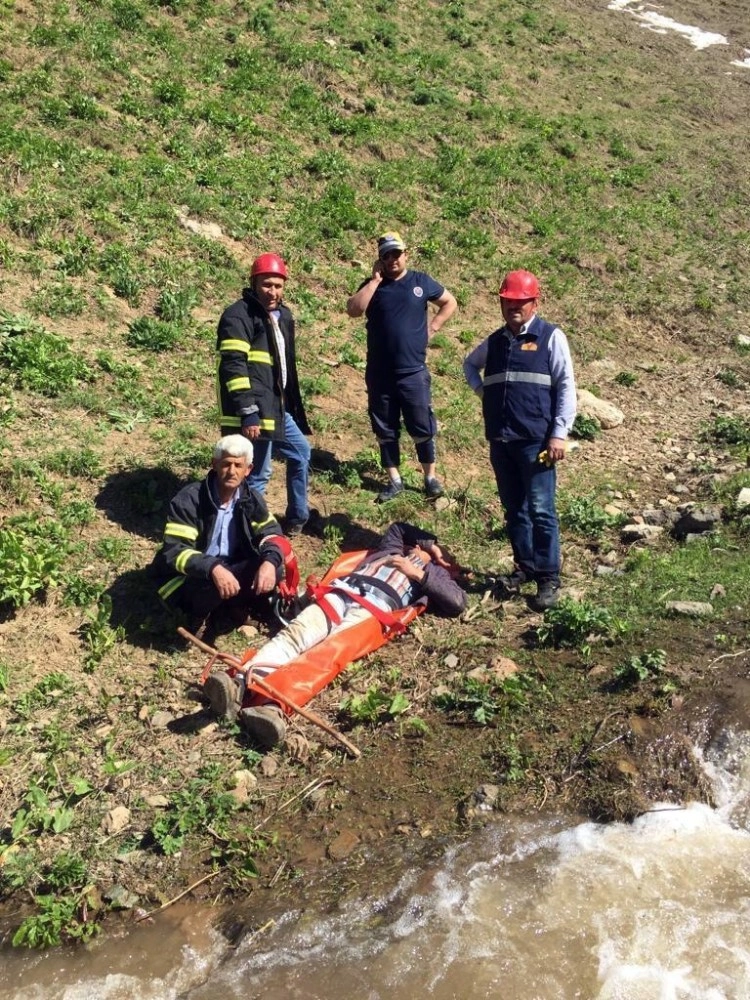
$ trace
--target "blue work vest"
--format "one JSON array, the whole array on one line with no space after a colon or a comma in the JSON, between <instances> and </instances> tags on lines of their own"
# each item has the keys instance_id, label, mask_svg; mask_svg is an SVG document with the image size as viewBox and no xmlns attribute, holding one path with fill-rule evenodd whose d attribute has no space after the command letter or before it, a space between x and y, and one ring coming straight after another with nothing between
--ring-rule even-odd
<instances>
[{"instance_id":1,"label":"blue work vest","mask_svg":"<svg viewBox=\"0 0 750 1000\"><path fill-rule=\"evenodd\" d=\"M506 337L506 326L494 332L489 336L487 361L483 378L483 411L486 439L519 440L546 440L551 434L556 407L556 389L552 383L549 342L555 326L536 316L526 333L518 337Z\"/></svg>"}]
</instances>

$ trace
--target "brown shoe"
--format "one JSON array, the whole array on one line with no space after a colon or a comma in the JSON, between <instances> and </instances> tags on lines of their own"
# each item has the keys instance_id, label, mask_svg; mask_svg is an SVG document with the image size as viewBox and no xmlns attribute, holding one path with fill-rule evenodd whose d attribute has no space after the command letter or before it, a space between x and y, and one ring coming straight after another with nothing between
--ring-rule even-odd
<instances>
[{"instance_id":1,"label":"brown shoe","mask_svg":"<svg viewBox=\"0 0 750 1000\"><path fill-rule=\"evenodd\" d=\"M242 727L262 749L269 749L284 741L287 725L282 710L274 704L267 704L244 709L239 714L239 722Z\"/></svg>"},{"instance_id":2,"label":"brown shoe","mask_svg":"<svg viewBox=\"0 0 750 1000\"><path fill-rule=\"evenodd\" d=\"M215 717L231 721L236 720L241 707L241 694L240 685L225 672L213 672L206 680L203 686L203 692L209 703L210 710Z\"/></svg>"}]
</instances>

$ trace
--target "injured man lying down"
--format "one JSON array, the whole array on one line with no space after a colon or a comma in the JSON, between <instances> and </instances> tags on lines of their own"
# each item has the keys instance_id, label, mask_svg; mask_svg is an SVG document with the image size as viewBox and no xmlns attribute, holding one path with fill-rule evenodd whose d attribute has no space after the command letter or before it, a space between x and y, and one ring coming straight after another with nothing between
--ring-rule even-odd
<instances>
[{"instance_id":1,"label":"injured man lying down","mask_svg":"<svg viewBox=\"0 0 750 1000\"><path fill-rule=\"evenodd\" d=\"M260 747L268 749L285 740L289 703L303 706L347 666L405 630L410 621L426 608L449 617L459 616L466 606L466 595L456 580L461 570L451 556L441 548L435 536L407 523L393 523L374 550L345 554L336 561L320 583L308 589L309 605L261 649L249 652L240 667L208 675L203 690L214 716L237 721ZM253 687L253 676L263 681L263 689ZM268 696L271 689L279 693L279 702Z\"/></svg>"}]
</instances>

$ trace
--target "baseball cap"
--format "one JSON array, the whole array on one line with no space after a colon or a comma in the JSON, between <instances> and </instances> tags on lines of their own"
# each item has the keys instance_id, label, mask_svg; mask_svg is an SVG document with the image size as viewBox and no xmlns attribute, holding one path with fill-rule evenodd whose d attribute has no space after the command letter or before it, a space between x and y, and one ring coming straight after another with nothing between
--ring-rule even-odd
<instances>
[{"instance_id":1,"label":"baseball cap","mask_svg":"<svg viewBox=\"0 0 750 1000\"><path fill-rule=\"evenodd\" d=\"M378 255L382 258L384 254L390 251L397 250L401 252L406 249L405 244L400 234L396 231L388 231L379 237L378 242Z\"/></svg>"}]
</instances>

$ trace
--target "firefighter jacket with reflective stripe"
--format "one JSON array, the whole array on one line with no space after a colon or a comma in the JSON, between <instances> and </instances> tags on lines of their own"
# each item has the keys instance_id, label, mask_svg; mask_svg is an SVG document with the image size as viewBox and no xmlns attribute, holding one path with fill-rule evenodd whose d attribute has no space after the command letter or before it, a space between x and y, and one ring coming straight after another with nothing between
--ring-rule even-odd
<instances>
[{"instance_id":1,"label":"firefighter jacket with reflective stripe","mask_svg":"<svg viewBox=\"0 0 750 1000\"><path fill-rule=\"evenodd\" d=\"M285 305L280 306L279 325L285 346L286 362L286 387L282 387L282 370L270 317L250 289L244 289L242 298L226 309L220 318L217 335L217 390L222 434L239 433L243 423L260 425L262 437L279 440L284 438L284 413L289 412L304 435L311 433L304 410L297 373L294 318Z\"/></svg>"},{"instance_id":2,"label":"firefighter jacket with reflective stripe","mask_svg":"<svg viewBox=\"0 0 750 1000\"><path fill-rule=\"evenodd\" d=\"M482 403L487 440L545 440L551 435L556 409L556 390L550 368L549 340L556 327L537 316L524 333L515 337L506 326L493 332L488 339L487 363L484 370Z\"/></svg>"},{"instance_id":3,"label":"firefighter jacket with reflective stripe","mask_svg":"<svg viewBox=\"0 0 750 1000\"><path fill-rule=\"evenodd\" d=\"M210 485L215 474L210 471L206 480L190 484L182 489L171 502L164 534L164 541L153 562L154 575L161 584L158 594L166 600L188 577L209 579L212 569L219 563L238 563L246 560L267 561L273 564L277 572L277 580L281 578L284 559L282 548L274 542L274 536L283 535L279 524L269 512L263 496L243 483L234 510L234 550L225 558L203 554L211 541L218 510Z\"/></svg>"}]
</instances>

